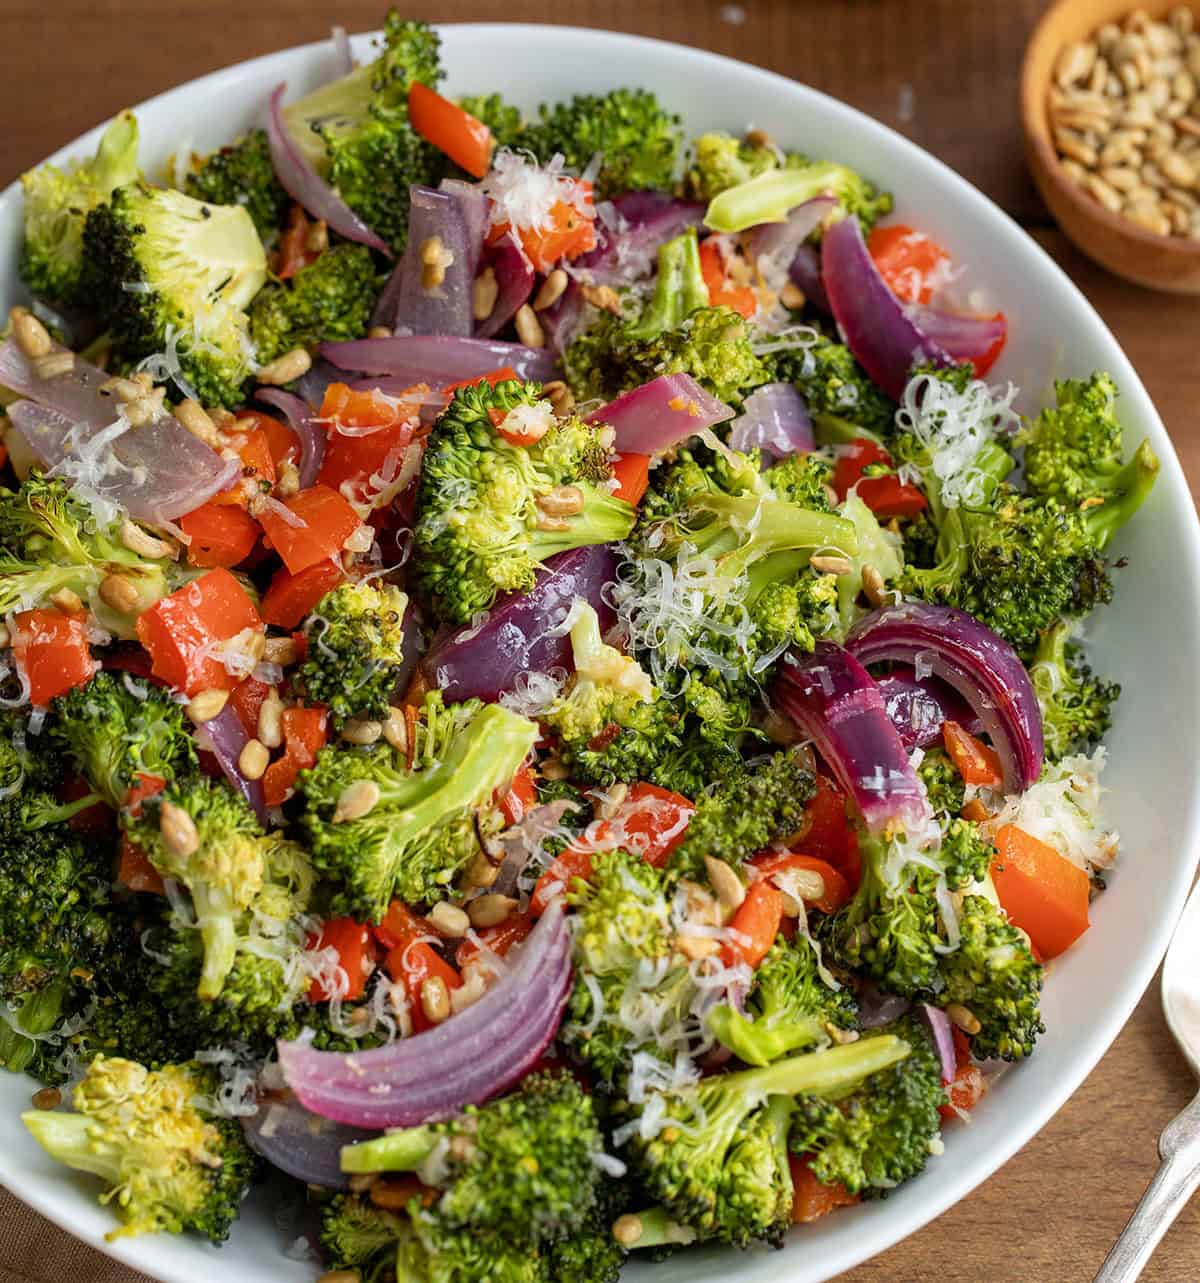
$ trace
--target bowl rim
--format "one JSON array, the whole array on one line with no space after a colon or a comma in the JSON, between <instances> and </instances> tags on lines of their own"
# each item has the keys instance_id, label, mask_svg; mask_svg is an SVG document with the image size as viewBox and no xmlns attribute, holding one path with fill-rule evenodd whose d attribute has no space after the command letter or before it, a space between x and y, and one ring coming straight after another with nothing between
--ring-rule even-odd
<instances>
[{"instance_id":1,"label":"bowl rim","mask_svg":"<svg viewBox=\"0 0 1200 1283\"><path fill-rule=\"evenodd\" d=\"M1026 45L1022 60L1019 83L1019 96L1022 127L1034 177L1052 186L1085 218L1097 221L1115 233L1160 254L1164 252L1187 260L1200 259L1200 239L1196 239L1153 233L1121 215L1114 213L1086 195L1062 171L1061 158L1051 143L1046 101L1053 79L1054 58L1062 45L1057 44L1050 62L1050 74L1043 84L1034 75L1034 61L1050 42L1050 25L1059 12L1079 4L1081 0L1055 0L1040 17ZM1200 4L1190 0L1191 5L1200 16Z\"/></svg>"},{"instance_id":2,"label":"bowl rim","mask_svg":"<svg viewBox=\"0 0 1200 1283\"><path fill-rule=\"evenodd\" d=\"M1072 1056L1070 1073L1058 1076L1035 1110L1015 1118L1002 1140L967 1160L951 1187L925 1200L885 1231L886 1218L870 1216L871 1207L861 1207L851 1245L840 1244L809 1279L828 1279L885 1251L931 1222L978 1187L1042 1129L1084 1081L1124 1027L1157 970L1185 902L1200 855L1200 787L1194 787L1178 860L1159 904L1170 910L1156 917L1142 952L1131 959L1122 985ZM1200 601L1200 521L1171 439L1139 377L1110 329L1064 270L1007 212L941 160L890 127L834 97L788 77L726 55L657 38L563 24L468 22L435 24L438 29L480 39L517 30L534 37L580 41L582 45L655 49L721 70L734 69L774 85L782 92L816 100L894 148L911 153L935 169L979 215L1009 224L1020 236L1024 250L1054 279L1073 309L1084 312L1113 347L1115 362L1124 367L1118 379L1128 400L1141 399L1140 414L1161 433L1155 444L1163 466L1159 486L1187 508L1189 533L1182 560ZM75 1226L53 1183L28 1189L19 1163L0 1148L0 1185L59 1227L114 1259L173 1283L211 1277L152 1259L157 1253L153 1236L105 1241L102 1231ZM153 108L170 97L217 89L221 82L264 67L278 57L328 49L328 38L279 49L222 67L159 93L131 108L136 114ZM751 1283L785 1283L796 1257L773 1252L767 1257L745 1254L735 1275ZM63 146L46 159L57 161L95 143L103 129L103 122ZM0 191L0 210L20 195L19 180ZM352 35L351 40L363 40L379 34L378 29ZM218 1259L209 1257L208 1269L214 1273ZM197 1252L206 1252L205 1245L196 1241Z\"/></svg>"}]
</instances>

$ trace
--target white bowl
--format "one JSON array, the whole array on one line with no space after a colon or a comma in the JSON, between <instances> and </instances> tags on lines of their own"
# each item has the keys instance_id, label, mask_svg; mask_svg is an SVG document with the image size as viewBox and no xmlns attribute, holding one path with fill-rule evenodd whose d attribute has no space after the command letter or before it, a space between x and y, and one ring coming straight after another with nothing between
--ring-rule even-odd
<instances>
[{"instance_id":1,"label":"white bowl","mask_svg":"<svg viewBox=\"0 0 1200 1283\"><path fill-rule=\"evenodd\" d=\"M639 1283L767 1283L819 1283L882 1251L942 1213L999 1167L1052 1117L1109 1047L1153 975L1185 897L1197 855L1197 783L1191 750L1200 721L1197 622L1200 617L1200 537L1187 485L1162 423L1128 360L1090 305L1054 262L996 206L945 166L887 128L810 88L726 58L648 39L551 26L463 25L442 28L450 92L500 90L523 106L622 85L652 87L692 131L760 125L786 146L845 161L896 193L897 215L934 235L1011 320L1009 345L991 378L1010 378L1026 390L1026 409L1044 399L1052 378L1109 369L1122 390L1121 410L1131 444L1148 435L1163 464L1155 495L1114 550L1131 565L1117 576L1117 600L1088 626L1099 671L1118 676L1124 687L1111 746L1109 817L1124 836L1122 862L1092 910L1093 929L1054 968L1044 996L1045 1036L1031 1061L1004 1075L975 1113L972 1125L948 1128L945 1153L890 1198L844 1211L796 1231L783 1252L706 1249L627 1271ZM281 1254L297 1234L280 1229L263 1194L252 1198L228 1245L219 1251L191 1238L147 1237L104 1244L113 1217L97 1204L95 1183L51 1162L30 1138L16 1115L29 1104L30 1080L0 1074L0 1183L68 1231L166 1283L212 1283L219 1273L243 1283L310 1283L319 1270ZM139 107L145 169L152 175L181 144L211 150L260 120L267 91L284 78L293 93L314 87L333 72L332 48L325 42L269 55L194 81ZM5 309L19 297L20 191L15 184L0 196L0 278ZM92 153L99 129L66 147L59 157ZM368 53L366 36L354 41L360 58Z\"/></svg>"}]
</instances>

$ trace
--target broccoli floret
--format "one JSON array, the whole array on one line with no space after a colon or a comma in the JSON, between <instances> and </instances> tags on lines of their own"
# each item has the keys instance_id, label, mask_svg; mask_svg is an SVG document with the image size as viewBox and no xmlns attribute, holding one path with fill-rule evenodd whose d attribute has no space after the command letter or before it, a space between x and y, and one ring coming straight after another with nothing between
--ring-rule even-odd
<instances>
[{"instance_id":1,"label":"broccoli floret","mask_svg":"<svg viewBox=\"0 0 1200 1283\"><path fill-rule=\"evenodd\" d=\"M1115 414L1116 385L1108 374L1096 373L1087 380L1064 380L1056 382L1056 407L1043 410L1037 420L1018 438L1025 445L1024 476L1028 489L1036 495L1056 499L1067 505L1100 508L1111 503L1118 507L1118 516L1098 545L1103 548L1114 529L1125 522L1148 495L1160 466L1147 440L1142 443L1128 463L1124 462L1121 426Z\"/></svg>"},{"instance_id":2,"label":"broccoli floret","mask_svg":"<svg viewBox=\"0 0 1200 1283\"><path fill-rule=\"evenodd\" d=\"M65 588L75 592L106 629L124 638L134 638L136 617L170 591L168 559L151 560L125 546L118 526L102 524L92 510L70 490L62 478L47 479L33 472L18 491L0 490L0 613L46 603L53 594ZM136 592L136 602L129 611L118 611L101 595L101 587L110 574L119 574Z\"/></svg>"},{"instance_id":3,"label":"broccoli floret","mask_svg":"<svg viewBox=\"0 0 1200 1283\"><path fill-rule=\"evenodd\" d=\"M813 511L830 511L832 506L830 500L833 465L827 458L815 453L797 453L776 463L767 470L764 480L776 497Z\"/></svg>"},{"instance_id":4,"label":"broccoli floret","mask_svg":"<svg viewBox=\"0 0 1200 1283\"><path fill-rule=\"evenodd\" d=\"M695 311L708 306L709 294L701 268L696 231L691 228L660 246L657 256L657 271L654 293L637 319L626 326L626 333L629 339L646 341L656 339L666 331L676 329Z\"/></svg>"},{"instance_id":5,"label":"broccoli floret","mask_svg":"<svg viewBox=\"0 0 1200 1283\"><path fill-rule=\"evenodd\" d=\"M709 201L704 223L715 231L729 233L739 232L763 223L784 221L791 208L824 193L835 197L846 214L858 217L865 234L879 218L891 211L893 202L890 193L882 192L857 172L844 165L825 161L813 161L797 152L784 155L767 145L741 144L731 136L716 134L697 139L695 164L688 174L691 193Z\"/></svg>"},{"instance_id":6,"label":"broccoli floret","mask_svg":"<svg viewBox=\"0 0 1200 1283\"><path fill-rule=\"evenodd\" d=\"M403 669L404 617L408 602L405 594L393 586L370 581L342 584L322 597L304 624L309 650L296 676L310 701L328 706L335 728L352 718L385 720Z\"/></svg>"},{"instance_id":7,"label":"broccoli floret","mask_svg":"<svg viewBox=\"0 0 1200 1283\"><path fill-rule=\"evenodd\" d=\"M130 787L144 774L169 782L197 768L197 755L184 709L161 688L127 677L101 671L85 686L77 687L55 700L49 732L54 742L73 759L90 784L113 809L124 807Z\"/></svg>"},{"instance_id":8,"label":"broccoli floret","mask_svg":"<svg viewBox=\"0 0 1200 1283\"><path fill-rule=\"evenodd\" d=\"M941 971L945 986L936 999L941 1006L956 1004L967 1009L979 1024L971 1043L973 1054L981 1059L998 1058L1014 1062L1031 1054L1038 1037L1044 1030L1039 1008L1044 968L1033 958L1026 936L1008 922L995 900L990 881L985 875L982 888L990 894L966 894L961 905L959 947L941 957Z\"/></svg>"},{"instance_id":9,"label":"broccoli floret","mask_svg":"<svg viewBox=\"0 0 1200 1283\"><path fill-rule=\"evenodd\" d=\"M321 342L351 341L365 336L379 289L379 280L369 248L344 242L330 248L286 283L273 281L264 286L250 307L250 332L259 362L264 364L297 347L311 348Z\"/></svg>"},{"instance_id":10,"label":"broccoli floret","mask_svg":"<svg viewBox=\"0 0 1200 1283\"><path fill-rule=\"evenodd\" d=\"M524 119L520 109L504 100L498 92L485 95L467 95L458 100L460 107L488 127L497 146L508 147L517 146L524 129Z\"/></svg>"},{"instance_id":11,"label":"broccoli floret","mask_svg":"<svg viewBox=\"0 0 1200 1283\"><path fill-rule=\"evenodd\" d=\"M987 878L992 860L996 853L994 845L984 836L977 823L960 818L953 818L943 823L939 860L945 870L948 888L952 891L961 891Z\"/></svg>"},{"instance_id":12,"label":"broccoli floret","mask_svg":"<svg viewBox=\"0 0 1200 1283\"><path fill-rule=\"evenodd\" d=\"M365 223L398 254L405 246L412 184L435 186L448 166L445 158L414 131L407 117L408 86L416 81L435 89L441 76L439 56L440 38L427 23L401 20L394 9L385 20L383 48L378 58L321 88L283 110L284 125L308 161Z\"/></svg>"},{"instance_id":13,"label":"broccoli floret","mask_svg":"<svg viewBox=\"0 0 1200 1283\"><path fill-rule=\"evenodd\" d=\"M833 1048L787 1058L767 1067L704 1078L695 1086L671 1093L649 1092L638 1109L641 1116L665 1115L669 1122L646 1139L637 1130L625 1149L641 1188L675 1219L696 1230L700 1237L744 1245L760 1240L778 1244L790 1225L793 1190L787 1159L788 1132L797 1096L837 1099L866 1079L908 1058L913 1045L899 1037L885 1033Z\"/></svg>"},{"instance_id":14,"label":"broccoli floret","mask_svg":"<svg viewBox=\"0 0 1200 1283\"><path fill-rule=\"evenodd\" d=\"M276 177L265 130L255 128L235 142L204 157L193 156L182 189L189 196L210 204L226 206L243 206L249 214L264 245L272 246L277 239L292 200Z\"/></svg>"},{"instance_id":15,"label":"broccoli floret","mask_svg":"<svg viewBox=\"0 0 1200 1283\"><path fill-rule=\"evenodd\" d=\"M194 1065L169 1066L154 1072L126 1059L99 1057L94 1060L73 1095L74 1113L35 1109L22 1114L22 1121L49 1155L71 1167L102 1178L107 1189L101 1201L111 1202L124 1225L105 1236L110 1239L147 1232L196 1232L216 1243L223 1242L237 1216L254 1168L254 1158L236 1121L214 1118L204 1104L216 1087L211 1074Z\"/></svg>"},{"instance_id":16,"label":"broccoli floret","mask_svg":"<svg viewBox=\"0 0 1200 1283\"><path fill-rule=\"evenodd\" d=\"M811 340L806 335L803 342L777 343L764 359L769 365L774 380L792 383L803 396L818 426L830 427L835 420L851 421L856 435L890 433L897 407L873 382L852 355L848 347L813 331Z\"/></svg>"},{"instance_id":17,"label":"broccoli floret","mask_svg":"<svg viewBox=\"0 0 1200 1283\"><path fill-rule=\"evenodd\" d=\"M137 360L174 346L185 378L203 403L232 408L242 402L242 389L252 369L247 308L267 278L266 255L248 209L239 205L212 205L173 190L133 182L116 190L108 203L90 212L83 232L89 284L124 359Z\"/></svg>"},{"instance_id":18,"label":"broccoli floret","mask_svg":"<svg viewBox=\"0 0 1200 1283\"><path fill-rule=\"evenodd\" d=\"M1080 648L1071 641L1072 630L1069 624L1060 621L1041 635L1029 670L1041 711L1046 758L1053 762L1075 753L1091 752L1111 727L1113 705L1120 696L1120 685L1095 676L1083 657Z\"/></svg>"},{"instance_id":19,"label":"broccoli floret","mask_svg":"<svg viewBox=\"0 0 1200 1283\"><path fill-rule=\"evenodd\" d=\"M958 816L965 803L965 784L959 772L943 748L935 747L926 750L917 769L917 774L925 788L931 809L936 816Z\"/></svg>"},{"instance_id":20,"label":"broccoli floret","mask_svg":"<svg viewBox=\"0 0 1200 1283\"><path fill-rule=\"evenodd\" d=\"M804 819L806 805L815 793L815 777L800 754L784 749L763 760L748 762L698 799L683 840L670 857L669 868L694 876L702 876L705 855L720 859L736 868L755 853L799 830Z\"/></svg>"},{"instance_id":21,"label":"broccoli floret","mask_svg":"<svg viewBox=\"0 0 1200 1283\"><path fill-rule=\"evenodd\" d=\"M835 1101L808 1094L797 1100L789 1141L793 1152L808 1155L812 1172L825 1184L839 1183L852 1193L882 1194L922 1171L940 1129L939 1107L945 1102L940 1063L927 1031L917 1019L908 1018L883 1030L883 1035L899 1036L911 1050L905 1060L871 1075L851 1092Z\"/></svg>"},{"instance_id":22,"label":"broccoli floret","mask_svg":"<svg viewBox=\"0 0 1200 1283\"><path fill-rule=\"evenodd\" d=\"M596 199L607 199L631 191L650 189L671 189L683 140L678 117L665 111L654 94L646 90L616 89L605 95L580 95L565 103L539 109L539 121L529 124L519 138L520 147L530 150L544 164L557 153L563 155L567 169L582 173L598 154L601 164L593 180Z\"/></svg>"},{"instance_id":23,"label":"broccoli floret","mask_svg":"<svg viewBox=\"0 0 1200 1283\"><path fill-rule=\"evenodd\" d=\"M491 606L498 592L532 589L539 564L552 554L585 545L621 541L634 524L634 508L611 495L605 486L611 474L607 451L598 441L597 430L578 419L555 421L538 385L507 381L491 387L484 383L459 389L428 437L418 490L415 526L415 562L420 585L437 615L445 622L464 623ZM532 445L512 445L502 433L534 435L525 425L544 432Z\"/></svg>"},{"instance_id":24,"label":"broccoli floret","mask_svg":"<svg viewBox=\"0 0 1200 1283\"><path fill-rule=\"evenodd\" d=\"M114 190L137 179L138 126L133 114L124 111L111 122L102 135L95 158L63 169L48 163L21 176L24 199L24 239L19 267L22 278L34 294L58 305L76 305L83 302L84 223L89 212L106 201Z\"/></svg>"},{"instance_id":25,"label":"broccoli floret","mask_svg":"<svg viewBox=\"0 0 1200 1283\"><path fill-rule=\"evenodd\" d=\"M365 751L331 746L321 752L314 767L300 775L299 787L305 799L304 819L316 868L337 886L331 901L335 912L356 914L379 922L394 896L415 904L451 895L454 877L480 850L476 811L487 807L495 790L510 783L539 735L535 724L495 704L479 708L447 744L435 765L409 767L385 745Z\"/></svg>"},{"instance_id":26,"label":"broccoli floret","mask_svg":"<svg viewBox=\"0 0 1200 1283\"><path fill-rule=\"evenodd\" d=\"M441 1192L427 1214L448 1231L503 1232L534 1244L563 1238L582 1228L595 1207L600 1171L593 1158L604 1149L592 1099L569 1074L536 1073L524 1079L517 1090L480 1107L471 1106L453 1120L390 1132L385 1137L342 1148L342 1169L350 1174L417 1170L436 1151L445 1151L434 1185Z\"/></svg>"},{"instance_id":27,"label":"broccoli floret","mask_svg":"<svg viewBox=\"0 0 1200 1283\"><path fill-rule=\"evenodd\" d=\"M379 1207L356 1195L348 1194L333 1197L322 1207L319 1239L329 1265L332 1270L358 1270L363 1283L373 1283L394 1266L398 1242L411 1233L411 1222L406 1212L393 1212Z\"/></svg>"},{"instance_id":28,"label":"broccoli floret","mask_svg":"<svg viewBox=\"0 0 1200 1283\"><path fill-rule=\"evenodd\" d=\"M258 955L245 948L245 939L257 919L273 922L279 956L257 960L271 964L272 975L281 970L294 942L288 938L287 926L307 908L315 877L302 849L276 833L264 834L246 800L227 786L196 775L174 783L158 795L143 802L140 817L130 820L129 836L164 877L174 878L186 887L194 904L203 957L195 995L210 1002L221 996L227 983L233 981L229 1001L238 1004L249 1000L245 993L247 971L260 978L262 970L253 964ZM249 986L258 993L258 979Z\"/></svg>"},{"instance_id":29,"label":"broccoli floret","mask_svg":"<svg viewBox=\"0 0 1200 1283\"><path fill-rule=\"evenodd\" d=\"M799 935L791 944L780 937L756 970L744 1015L729 1004L716 1007L708 1015L708 1027L717 1039L748 1065L764 1066L800 1048L830 1041L831 1029L853 1029L857 1023L857 1006L849 989L834 990L822 979L817 954L809 940Z\"/></svg>"}]
</instances>

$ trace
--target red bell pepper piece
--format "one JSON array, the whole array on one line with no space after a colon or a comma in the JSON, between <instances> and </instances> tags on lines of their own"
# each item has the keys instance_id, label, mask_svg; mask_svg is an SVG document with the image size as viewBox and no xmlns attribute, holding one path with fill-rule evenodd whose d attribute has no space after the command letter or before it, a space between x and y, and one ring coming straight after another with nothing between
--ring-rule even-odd
<instances>
[{"instance_id":1,"label":"red bell pepper piece","mask_svg":"<svg viewBox=\"0 0 1200 1283\"><path fill-rule=\"evenodd\" d=\"M489 127L455 103L418 81L410 83L408 98L408 117L414 130L476 179L484 178L490 167L494 141Z\"/></svg>"},{"instance_id":2,"label":"red bell pepper piece","mask_svg":"<svg viewBox=\"0 0 1200 1283\"><path fill-rule=\"evenodd\" d=\"M295 628L316 605L325 594L341 583L345 576L341 563L335 560L317 562L295 575L284 568L277 570L261 602L262 619L268 624L287 629Z\"/></svg>"},{"instance_id":3,"label":"red bell pepper piece","mask_svg":"<svg viewBox=\"0 0 1200 1283\"><path fill-rule=\"evenodd\" d=\"M535 270L540 273L548 273L562 260L571 260L595 247L596 241L591 182L576 179L577 199L558 201L552 205L541 226L514 228L507 222L492 226L488 236L488 244L495 244L511 230L517 238Z\"/></svg>"},{"instance_id":4,"label":"red bell pepper piece","mask_svg":"<svg viewBox=\"0 0 1200 1283\"><path fill-rule=\"evenodd\" d=\"M521 942L532 932L535 922L530 913L514 913L501 924L481 929L476 932L479 941L491 952L503 958L517 944ZM480 944L468 939L459 944L455 959L460 970L465 970L468 963L484 951Z\"/></svg>"},{"instance_id":5,"label":"red bell pepper piece","mask_svg":"<svg viewBox=\"0 0 1200 1283\"><path fill-rule=\"evenodd\" d=\"M746 285L738 286L729 279L719 239L708 237L699 245L699 256L702 276L707 287L711 306L727 306L749 320L757 313L757 299L752 288Z\"/></svg>"},{"instance_id":6,"label":"red bell pepper piece","mask_svg":"<svg viewBox=\"0 0 1200 1283\"><path fill-rule=\"evenodd\" d=\"M354 391L341 382L327 387L320 413L327 426L328 436L325 454L317 481L344 495L348 493L358 502L368 503L379 494L380 483L398 477L406 448L412 440L417 423L415 415L405 413L393 399L380 397L371 392ZM342 427L354 430L349 433L341 431ZM362 434L358 429L371 429Z\"/></svg>"},{"instance_id":7,"label":"red bell pepper piece","mask_svg":"<svg viewBox=\"0 0 1200 1283\"><path fill-rule=\"evenodd\" d=\"M855 1205L861 1201L859 1196L851 1194L842 1183L824 1184L817 1179L810 1166L811 1155L800 1156L789 1154L788 1160L792 1178L793 1190L792 1224L811 1223L839 1207Z\"/></svg>"},{"instance_id":8,"label":"red bell pepper piece","mask_svg":"<svg viewBox=\"0 0 1200 1283\"><path fill-rule=\"evenodd\" d=\"M187 551L187 560L192 566L207 567L235 567L253 552L261 532L258 524L247 511L237 505L211 500L180 518L180 526L190 540Z\"/></svg>"},{"instance_id":9,"label":"red bell pepper piece","mask_svg":"<svg viewBox=\"0 0 1200 1283\"><path fill-rule=\"evenodd\" d=\"M729 939L722 947L722 955L728 966L741 962L753 969L763 960L778 935L783 916L784 903L782 895L766 878L752 884L747 890L745 898L728 925L740 938Z\"/></svg>"},{"instance_id":10,"label":"red bell pepper piece","mask_svg":"<svg viewBox=\"0 0 1200 1283\"><path fill-rule=\"evenodd\" d=\"M650 456L642 454L630 453L617 455L613 462L613 473L618 483L618 488L612 494L636 507L648 487Z\"/></svg>"},{"instance_id":11,"label":"red bell pepper piece","mask_svg":"<svg viewBox=\"0 0 1200 1283\"><path fill-rule=\"evenodd\" d=\"M876 266L887 285L898 298L907 303L929 303L934 289L950 260L949 254L927 235L904 225L875 226L868 238L868 250Z\"/></svg>"},{"instance_id":12,"label":"red bell pepper piece","mask_svg":"<svg viewBox=\"0 0 1200 1283\"><path fill-rule=\"evenodd\" d=\"M266 535L290 572L295 575L318 563L339 557L346 541L362 524L357 512L340 493L326 485L318 484L296 494L285 502L284 506L292 516L291 521L268 507L261 514L259 520Z\"/></svg>"},{"instance_id":13,"label":"red bell pepper piece","mask_svg":"<svg viewBox=\"0 0 1200 1283\"><path fill-rule=\"evenodd\" d=\"M14 616L11 634L11 647L18 669L28 684L30 703L35 707L45 707L53 698L89 681L99 666L92 658L87 639L85 616L65 614L55 609L33 609L19 612Z\"/></svg>"},{"instance_id":14,"label":"red bell pepper piece","mask_svg":"<svg viewBox=\"0 0 1200 1283\"><path fill-rule=\"evenodd\" d=\"M1010 824L1000 828L994 837L998 853L992 860L991 872L997 895L1011 922L1026 932L1042 958L1053 958L1065 951L1089 926L1090 884L1087 873L1048 845L1022 829Z\"/></svg>"},{"instance_id":15,"label":"red bell pepper piece","mask_svg":"<svg viewBox=\"0 0 1200 1283\"><path fill-rule=\"evenodd\" d=\"M819 874L823 881L825 889L819 898L804 901L824 913L833 913L850 901L851 893L846 878L827 861L801 853L786 853L766 852L754 857L750 861L766 879L786 888L786 884L775 882L776 875L782 874L789 870L802 870Z\"/></svg>"},{"instance_id":16,"label":"red bell pepper piece","mask_svg":"<svg viewBox=\"0 0 1200 1283\"><path fill-rule=\"evenodd\" d=\"M532 774L527 766L522 766L513 779L507 790L497 799L499 808L504 816L507 826L519 823L528 811L536 805L537 793Z\"/></svg>"},{"instance_id":17,"label":"red bell pepper piece","mask_svg":"<svg viewBox=\"0 0 1200 1283\"><path fill-rule=\"evenodd\" d=\"M284 742L284 755L269 765L263 777L264 798L268 806L279 806L290 797L300 772L314 765L318 753L327 741L327 714L323 708L295 706L282 710L281 725Z\"/></svg>"},{"instance_id":18,"label":"red bell pepper piece","mask_svg":"<svg viewBox=\"0 0 1200 1283\"><path fill-rule=\"evenodd\" d=\"M257 736L260 709L270 689L268 685L251 676L244 679L231 691L228 702L233 708L246 733L251 736Z\"/></svg>"},{"instance_id":19,"label":"red bell pepper piece","mask_svg":"<svg viewBox=\"0 0 1200 1283\"><path fill-rule=\"evenodd\" d=\"M328 920L323 923L317 936L309 945L310 949L333 948L337 953L339 965L346 975L346 989L339 993L332 993L318 980L314 980L309 989L308 1000L313 1003L328 1001L338 996L346 1000L356 1000L364 994L368 979L375 969L374 943L370 927L347 917Z\"/></svg>"},{"instance_id":20,"label":"red bell pepper piece","mask_svg":"<svg viewBox=\"0 0 1200 1283\"><path fill-rule=\"evenodd\" d=\"M963 780L968 784L998 789L1003 784L1003 774L998 754L954 721L948 720L943 723L943 741L948 754Z\"/></svg>"}]
</instances>

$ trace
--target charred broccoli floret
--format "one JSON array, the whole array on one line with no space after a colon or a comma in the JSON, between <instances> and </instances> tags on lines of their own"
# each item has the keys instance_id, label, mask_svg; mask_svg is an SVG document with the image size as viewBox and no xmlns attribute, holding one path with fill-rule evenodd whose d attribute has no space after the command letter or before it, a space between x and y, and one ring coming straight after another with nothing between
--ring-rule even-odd
<instances>
[{"instance_id":1,"label":"charred broccoli floret","mask_svg":"<svg viewBox=\"0 0 1200 1283\"><path fill-rule=\"evenodd\" d=\"M792 383L804 397L810 412L819 425L824 421L843 420L871 434L886 434L891 431L896 406L874 383L852 355L848 347L814 331L802 330L770 345L764 359L776 380Z\"/></svg>"},{"instance_id":2,"label":"charred broccoli floret","mask_svg":"<svg viewBox=\"0 0 1200 1283\"><path fill-rule=\"evenodd\" d=\"M930 806L935 816L958 816L965 802L965 784L959 772L943 748L935 747L925 751L917 770L917 774L925 788Z\"/></svg>"},{"instance_id":3,"label":"charred broccoli floret","mask_svg":"<svg viewBox=\"0 0 1200 1283\"><path fill-rule=\"evenodd\" d=\"M1041 634L1029 670L1041 711L1046 757L1053 762L1078 752L1090 752L1111 727L1113 706L1120 694L1120 685L1095 676L1082 655L1080 647L1071 641L1071 624L1060 622Z\"/></svg>"},{"instance_id":4,"label":"charred broccoli floret","mask_svg":"<svg viewBox=\"0 0 1200 1283\"><path fill-rule=\"evenodd\" d=\"M458 99L459 106L488 127L497 146L512 147L517 145L524 129L524 119L520 109L504 100L498 92L485 95L469 95Z\"/></svg>"},{"instance_id":5,"label":"charred broccoli floret","mask_svg":"<svg viewBox=\"0 0 1200 1283\"><path fill-rule=\"evenodd\" d=\"M255 128L232 144L203 157L193 156L181 189L189 196L210 204L226 206L243 206L249 214L264 245L272 246L277 239L292 200L276 177L265 130Z\"/></svg>"},{"instance_id":6,"label":"charred broccoli floret","mask_svg":"<svg viewBox=\"0 0 1200 1283\"><path fill-rule=\"evenodd\" d=\"M35 1109L22 1114L22 1121L51 1158L103 1179L106 1189L102 1201L112 1203L123 1225L106 1236L109 1240L147 1232L196 1232L220 1244L237 1217L254 1168L254 1159L235 1121L216 1118L205 1103L215 1085L210 1075L197 1065L168 1066L153 1072L131 1061L98 1056L73 1094L74 1113Z\"/></svg>"},{"instance_id":7,"label":"charred broccoli floret","mask_svg":"<svg viewBox=\"0 0 1200 1283\"><path fill-rule=\"evenodd\" d=\"M532 588L539 563L555 553L590 544L616 542L627 536L635 520L631 505L612 496L605 485L611 475L607 449L598 440L597 430L578 419L555 420L537 385L508 381L491 387L484 383L459 389L428 437L418 491L415 527L415 559L419 583L436 614L446 622L463 623L490 607L499 592ZM524 436L531 444L511 444Z\"/></svg>"},{"instance_id":8,"label":"charred broccoli floret","mask_svg":"<svg viewBox=\"0 0 1200 1283\"><path fill-rule=\"evenodd\" d=\"M21 277L34 294L56 304L70 305L82 303L84 258L83 231L87 214L106 201L114 190L137 179L138 124L132 113L122 112L103 132L95 158L61 168L49 163L21 175L24 202L24 236L20 266Z\"/></svg>"}]
</instances>

